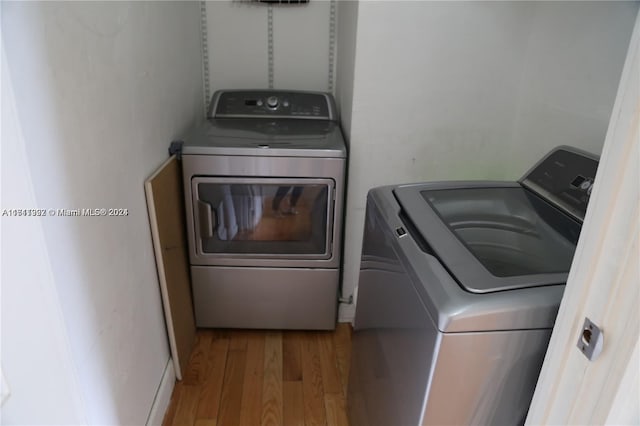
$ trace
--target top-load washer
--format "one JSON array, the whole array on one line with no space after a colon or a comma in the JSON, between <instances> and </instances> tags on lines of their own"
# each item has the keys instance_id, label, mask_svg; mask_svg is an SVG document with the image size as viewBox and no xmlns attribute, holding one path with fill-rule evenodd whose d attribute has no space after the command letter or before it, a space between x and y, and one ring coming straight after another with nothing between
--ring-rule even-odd
<instances>
[{"instance_id":1,"label":"top-load washer","mask_svg":"<svg viewBox=\"0 0 640 426\"><path fill-rule=\"evenodd\" d=\"M222 327L278 329L333 329L336 323L340 273L344 186L347 155L332 96L326 93L266 90L217 91L213 96L208 120L184 138L182 149L183 176L193 295L196 324L201 327Z\"/></svg>"},{"instance_id":2,"label":"top-load washer","mask_svg":"<svg viewBox=\"0 0 640 426\"><path fill-rule=\"evenodd\" d=\"M370 190L368 197L354 331L348 399L351 426L485 425L516 425L524 422L551 333L574 253L597 167L597 158L568 147L560 147L548 154L518 182L436 182L383 187Z\"/></svg>"}]
</instances>

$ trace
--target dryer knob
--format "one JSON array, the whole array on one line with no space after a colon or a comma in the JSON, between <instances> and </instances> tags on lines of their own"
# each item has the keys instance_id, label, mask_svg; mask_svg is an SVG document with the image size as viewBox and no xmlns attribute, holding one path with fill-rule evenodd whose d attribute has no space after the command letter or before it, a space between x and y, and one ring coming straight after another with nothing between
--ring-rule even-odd
<instances>
[{"instance_id":1,"label":"dryer knob","mask_svg":"<svg viewBox=\"0 0 640 426\"><path fill-rule=\"evenodd\" d=\"M268 107L274 109L278 106L278 98L275 96L271 96L267 98L266 102Z\"/></svg>"}]
</instances>

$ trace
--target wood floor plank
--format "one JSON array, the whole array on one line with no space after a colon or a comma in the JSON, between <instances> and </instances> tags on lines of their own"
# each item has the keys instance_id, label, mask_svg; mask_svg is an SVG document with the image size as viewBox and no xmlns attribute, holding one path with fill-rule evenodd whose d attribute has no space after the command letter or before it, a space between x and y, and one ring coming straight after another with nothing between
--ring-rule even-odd
<instances>
[{"instance_id":1,"label":"wood floor plank","mask_svg":"<svg viewBox=\"0 0 640 426\"><path fill-rule=\"evenodd\" d=\"M217 420L220 425L238 425L240 421L240 416L246 360L247 350L228 350L222 392L220 400L220 408ZM231 340L233 342L233 333Z\"/></svg>"},{"instance_id":2,"label":"wood floor plank","mask_svg":"<svg viewBox=\"0 0 640 426\"><path fill-rule=\"evenodd\" d=\"M200 333L196 333L195 343L183 378L183 383L186 385L201 385L205 382L208 365L208 358L210 351L210 345L212 340L213 332L209 330L205 330Z\"/></svg>"},{"instance_id":3,"label":"wood floor plank","mask_svg":"<svg viewBox=\"0 0 640 426\"><path fill-rule=\"evenodd\" d=\"M323 389L324 393L343 393L343 387L339 376L336 357L336 353L334 348L333 333L329 332L318 332L317 337L321 367Z\"/></svg>"},{"instance_id":4,"label":"wood floor plank","mask_svg":"<svg viewBox=\"0 0 640 426\"><path fill-rule=\"evenodd\" d=\"M229 330L230 337L229 350L242 350L246 351L249 333L249 331L243 330Z\"/></svg>"},{"instance_id":5,"label":"wood floor plank","mask_svg":"<svg viewBox=\"0 0 640 426\"><path fill-rule=\"evenodd\" d=\"M196 413L196 419L217 419L220 409L220 404L229 343L228 335L224 332L212 332L212 340L210 344L210 351L208 355L208 366Z\"/></svg>"},{"instance_id":6,"label":"wood floor plank","mask_svg":"<svg viewBox=\"0 0 640 426\"><path fill-rule=\"evenodd\" d=\"M301 338L304 332L296 331L287 331L283 333L283 381L302 381L301 356Z\"/></svg>"},{"instance_id":7,"label":"wood floor plank","mask_svg":"<svg viewBox=\"0 0 640 426\"><path fill-rule=\"evenodd\" d=\"M304 412L305 426L317 426L326 425L326 417L324 403L324 392L323 388L321 366L317 338L315 332L306 332L302 339L302 360Z\"/></svg>"},{"instance_id":8,"label":"wood floor plank","mask_svg":"<svg viewBox=\"0 0 640 426\"><path fill-rule=\"evenodd\" d=\"M327 419L327 426L349 426L346 409L346 401L344 395L341 393L332 394L327 392L324 396Z\"/></svg>"},{"instance_id":9,"label":"wood floor plank","mask_svg":"<svg viewBox=\"0 0 640 426\"><path fill-rule=\"evenodd\" d=\"M288 331L198 330L198 343L185 374L185 379L176 384L162 426L178 425L213 426L236 426L281 425L285 426L346 425L345 390L349 371L351 327L347 324L339 324L334 333L307 331Z\"/></svg>"},{"instance_id":10,"label":"wood floor plank","mask_svg":"<svg viewBox=\"0 0 640 426\"><path fill-rule=\"evenodd\" d=\"M250 332L247 337L247 353L242 396L240 419L239 425L244 426L255 426L260 424L262 413L262 397L265 367L264 363L265 337L264 332Z\"/></svg>"},{"instance_id":11,"label":"wood floor plank","mask_svg":"<svg viewBox=\"0 0 640 426\"><path fill-rule=\"evenodd\" d=\"M283 381L284 411L284 426L305 426L304 417L303 385L301 380L299 381Z\"/></svg>"},{"instance_id":12,"label":"wood floor plank","mask_svg":"<svg viewBox=\"0 0 640 426\"><path fill-rule=\"evenodd\" d=\"M338 369L343 387L343 395L347 396L347 390L348 384L351 353L351 340L352 326L348 323L339 323L336 328L335 332L333 334L333 338Z\"/></svg>"},{"instance_id":13,"label":"wood floor plank","mask_svg":"<svg viewBox=\"0 0 640 426\"><path fill-rule=\"evenodd\" d=\"M265 337L264 360L264 376L261 424L267 426L283 425L283 386L282 382L283 362L283 355L282 332L268 332Z\"/></svg>"},{"instance_id":14,"label":"wood floor plank","mask_svg":"<svg viewBox=\"0 0 640 426\"><path fill-rule=\"evenodd\" d=\"M201 390L200 386L181 385L180 398L178 402L174 418L171 425L178 426L193 425L195 421L196 411L199 397Z\"/></svg>"}]
</instances>

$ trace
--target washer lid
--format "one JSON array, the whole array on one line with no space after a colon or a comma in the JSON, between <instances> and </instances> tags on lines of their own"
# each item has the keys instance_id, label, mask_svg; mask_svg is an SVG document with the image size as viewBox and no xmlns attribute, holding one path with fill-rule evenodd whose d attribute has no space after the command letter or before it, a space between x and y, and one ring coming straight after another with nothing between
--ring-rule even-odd
<instances>
[{"instance_id":1,"label":"washer lid","mask_svg":"<svg viewBox=\"0 0 640 426\"><path fill-rule=\"evenodd\" d=\"M566 281L581 227L580 223L546 202L537 195L515 183L483 182L450 182L399 186L393 191L402 209L402 214L414 238L423 239L422 243L430 248L463 289L475 293L485 293L522 288L561 284Z\"/></svg>"}]
</instances>

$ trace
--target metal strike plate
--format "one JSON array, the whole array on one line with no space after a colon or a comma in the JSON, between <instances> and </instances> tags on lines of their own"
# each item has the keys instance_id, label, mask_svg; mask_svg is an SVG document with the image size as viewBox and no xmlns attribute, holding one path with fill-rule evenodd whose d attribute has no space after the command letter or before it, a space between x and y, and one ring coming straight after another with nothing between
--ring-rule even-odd
<instances>
[{"instance_id":1,"label":"metal strike plate","mask_svg":"<svg viewBox=\"0 0 640 426\"><path fill-rule=\"evenodd\" d=\"M588 360L593 361L599 356L603 348L604 338L602 330L588 318L586 317L578 339L577 346L586 357Z\"/></svg>"}]
</instances>

